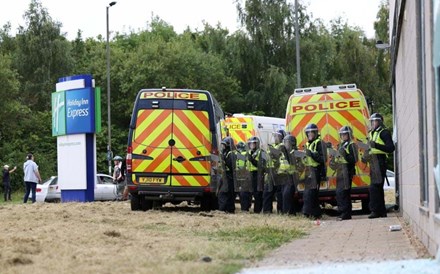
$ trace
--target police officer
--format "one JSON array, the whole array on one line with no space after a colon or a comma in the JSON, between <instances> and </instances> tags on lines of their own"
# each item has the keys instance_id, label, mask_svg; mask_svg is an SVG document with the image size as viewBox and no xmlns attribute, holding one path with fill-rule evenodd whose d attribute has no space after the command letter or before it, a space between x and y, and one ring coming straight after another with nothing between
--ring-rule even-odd
<instances>
[{"instance_id":1,"label":"police officer","mask_svg":"<svg viewBox=\"0 0 440 274\"><path fill-rule=\"evenodd\" d=\"M383 117L378 113L374 113L370 116L371 128L369 135L369 144L370 148L368 152L364 154L362 161L370 163L370 175L371 179L370 190L370 201L369 206L371 213L367 218L372 218L387 217L385 204L383 187L386 174L386 162L387 154L394 152L395 148L390 131L386 129L383 123Z\"/></svg>"},{"instance_id":2,"label":"police officer","mask_svg":"<svg viewBox=\"0 0 440 274\"><path fill-rule=\"evenodd\" d=\"M306 217L317 219L321 217L321 209L319 203L319 190L320 182L325 176L325 152L326 152L319 134L317 125L312 123L307 125L305 129L305 133L308 141L305 146L305 150L306 156L304 160L304 165L306 166L305 175L305 188L303 194L303 199L304 203L303 208L303 212Z\"/></svg>"},{"instance_id":3,"label":"police officer","mask_svg":"<svg viewBox=\"0 0 440 274\"><path fill-rule=\"evenodd\" d=\"M251 194L249 193L245 195L244 192L251 192L250 175L248 169L247 157L246 144L241 141L237 143L236 157L236 161L235 186L235 191L239 194L241 210L244 211L248 211L249 209L246 201L242 198L242 194L246 196Z\"/></svg>"},{"instance_id":4,"label":"police officer","mask_svg":"<svg viewBox=\"0 0 440 274\"><path fill-rule=\"evenodd\" d=\"M352 219L351 189L352 181L355 171L355 165L358 159L358 150L352 139L353 133L351 127L347 126L344 126L339 129L340 141L337 148L339 155L331 158L330 162L334 164L332 168L336 170L336 198L338 206L338 211L340 215L337 218L338 221Z\"/></svg>"},{"instance_id":5,"label":"police officer","mask_svg":"<svg viewBox=\"0 0 440 274\"><path fill-rule=\"evenodd\" d=\"M280 182L282 189L282 213L286 214L295 215L300 210L298 201L295 197L297 190L296 188L298 184L299 180L298 170L302 169L300 168L301 164L299 159L294 156L294 153L297 148L297 142L295 137L291 135L286 135L283 139L283 145L281 148L280 165L278 171L278 179Z\"/></svg>"},{"instance_id":6,"label":"police officer","mask_svg":"<svg viewBox=\"0 0 440 274\"><path fill-rule=\"evenodd\" d=\"M225 174L223 177L221 185L219 189L218 198L219 210L230 213L235 213L235 200L234 181L235 159L235 155L233 151L235 148L233 139L230 137L226 137L221 141L222 149L221 153L222 162Z\"/></svg>"},{"instance_id":7,"label":"police officer","mask_svg":"<svg viewBox=\"0 0 440 274\"><path fill-rule=\"evenodd\" d=\"M269 156L268 159L265 180L263 195L263 213L272 213L274 196L276 195L277 205L277 212L282 212L282 188L279 181L278 174L278 170L280 163L281 150L283 140L287 133L281 129L274 132L274 144L270 144L267 152Z\"/></svg>"},{"instance_id":8,"label":"police officer","mask_svg":"<svg viewBox=\"0 0 440 274\"><path fill-rule=\"evenodd\" d=\"M248 140L248 144L249 150L247 154L248 162L248 169L250 172L251 185L252 189L252 193L250 192L243 191L240 196L242 200L242 211L249 211L252 201L252 195L254 198L254 213L260 213L262 210L263 183L264 179L264 171L266 164L266 156L264 150L260 149L260 141L258 137L254 136Z\"/></svg>"}]
</instances>

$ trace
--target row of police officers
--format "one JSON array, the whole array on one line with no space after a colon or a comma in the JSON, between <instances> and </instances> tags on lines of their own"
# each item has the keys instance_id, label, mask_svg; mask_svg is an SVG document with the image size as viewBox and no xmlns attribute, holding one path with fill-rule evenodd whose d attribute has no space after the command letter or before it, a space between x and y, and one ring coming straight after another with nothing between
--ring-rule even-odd
<instances>
[{"instance_id":1,"label":"row of police officers","mask_svg":"<svg viewBox=\"0 0 440 274\"><path fill-rule=\"evenodd\" d=\"M256 136L250 138L246 143L240 142L236 145L231 137L227 137L222 140L222 164L224 172L223 179L218 189L219 209L226 212L235 213L235 197L239 194L241 211L249 211L254 198L253 212L258 213L272 213L274 198L277 202L277 212L294 215L301 211L306 217L317 219L322 216L319 200L319 189L321 181L327 180L326 161L330 158L329 165L336 175L336 197L339 213L338 220L344 220L351 219L351 187L358 155L358 148L354 141L352 128L348 125L341 127L339 131L340 141L336 149L331 148L325 141L321 140L318 126L312 123L307 125L304 130L307 140L303 150L298 150L296 138L283 130L279 130L274 133L274 143L268 145L268 150L263 150L260 143L260 139ZM384 180L386 175L386 154L394 151L394 146L389 131L383 126L383 118L380 114L376 113L370 117L372 127L369 136L368 148L363 155L362 161L370 164L371 183L370 188L370 218L386 217L383 189ZM298 186L300 182L304 183L303 205L301 210L298 200Z\"/></svg>"}]
</instances>

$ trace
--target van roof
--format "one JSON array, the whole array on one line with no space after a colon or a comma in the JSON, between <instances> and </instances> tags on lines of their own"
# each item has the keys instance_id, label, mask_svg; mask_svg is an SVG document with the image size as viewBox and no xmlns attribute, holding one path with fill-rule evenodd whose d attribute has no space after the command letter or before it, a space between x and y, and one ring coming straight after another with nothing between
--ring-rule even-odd
<instances>
[{"instance_id":1,"label":"van roof","mask_svg":"<svg viewBox=\"0 0 440 274\"><path fill-rule=\"evenodd\" d=\"M296 96L300 96L308 94L317 94L322 93L337 92L352 91L357 90L357 88L356 84L344 84L340 85L322 86L313 87L299 88L295 89L293 95Z\"/></svg>"}]
</instances>

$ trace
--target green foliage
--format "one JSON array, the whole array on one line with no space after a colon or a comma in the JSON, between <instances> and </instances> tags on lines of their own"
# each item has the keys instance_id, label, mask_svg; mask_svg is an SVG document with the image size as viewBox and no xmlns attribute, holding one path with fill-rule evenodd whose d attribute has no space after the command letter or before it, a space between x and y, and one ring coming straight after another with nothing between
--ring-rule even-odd
<instances>
[{"instance_id":1,"label":"green foliage","mask_svg":"<svg viewBox=\"0 0 440 274\"><path fill-rule=\"evenodd\" d=\"M294 7L287 0L249 0L237 2L237 13L242 26L241 30L232 33L218 25L213 27L206 23L201 31L186 30L181 34L177 34L172 26L157 17L152 18L146 30L124 34L114 34L110 42L111 70L111 116L112 148L114 154L125 155L128 131L134 99L140 89L165 87L176 88L205 89L212 92L227 113L250 113L284 118L287 100L296 85L296 67L294 18ZM43 177L46 178L57 173L56 152L56 138L51 137L51 111L50 96L59 77L78 74L92 74L102 91L102 132L97 134L97 155L98 171L106 173L107 123L106 41L101 37L83 39L81 29L73 41L67 41L61 30L61 22L54 22L40 0L30 0L29 9L23 14L27 24L19 27L15 36L10 35L11 25L6 23L0 31L0 91L3 97L0 103L0 161L20 167L14 178L21 180L22 173L21 166L28 151L34 152ZM366 38L362 30L350 26L341 18L334 18L329 29L319 20L311 18L306 6L299 6L299 15L301 66L301 79L303 86L317 86L326 84L355 83L375 102L374 110L382 113L387 117L392 111L389 83L389 53L375 49L375 40ZM377 38L386 42L388 35L388 5L384 2L379 8L375 26Z\"/></svg>"},{"instance_id":2,"label":"green foliage","mask_svg":"<svg viewBox=\"0 0 440 274\"><path fill-rule=\"evenodd\" d=\"M221 230L214 233L213 237L217 237L221 239L234 242L238 241L242 242L251 243L258 246L262 245L271 249L278 247L282 244L291 240L304 236L304 232L295 228L279 228L268 225L264 227L247 227L242 229L236 230Z\"/></svg>"}]
</instances>

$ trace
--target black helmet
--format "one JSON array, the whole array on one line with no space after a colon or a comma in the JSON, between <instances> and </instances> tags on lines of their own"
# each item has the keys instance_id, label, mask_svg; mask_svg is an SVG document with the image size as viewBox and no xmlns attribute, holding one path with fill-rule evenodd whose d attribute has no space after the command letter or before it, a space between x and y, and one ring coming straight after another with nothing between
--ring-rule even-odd
<instances>
[{"instance_id":1,"label":"black helmet","mask_svg":"<svg viewBox=\"0 0 440 274\"><path fill-rule=\"evenodd\" d=\"M298 147L297 146L297 141L295 137L291 135L286 135L283 140L284 145L290 149Z\"/></svg>"},{"instance_id":2,"label":"black helmet","mask_svg":"<svg viewBox=\"0 0 440 274\"><path fill-rule=\"evenodd\" d=\"M115 161L122 161L123 159L121 156L117 155L112 159Z\"/></svg>"},{"instance_id":3,"label":"black helmet","mask_svg":"<svg viewBox=\"0 0 440 274\"><path fill-rule=\"evenodd\" d=\"M235 149L235 147L234 142L232 138L228 136L229 137L225 137L222 141L221 143L225 145L225 146L231 150Z\"/></svg>"},{"instance_id":4,"label":"black helmet","mask_svg":"<svg viewBox=\"0 0 440 274\"><path fill-rule=\"evenodd\" d=\"M248 139L248 146L250 149L251 145L251 144L255 143L256 144L255 148L258 149L260 146L260 141L258 137L254 136Z\"/></svg>"},{"instance_id":5,"label":"black helmet","mask_svg":"<svg viewBox=\"0 0 440 274\"><path fill-rule=\"evenodd\" d=\"M283 140L286 135L286 134L285 130L281 129L280 129L275 132L274 133L275 136L280 136L280 140Z\"/></svg>"},{"instance_id":6,"label":"black helmet","mask_svg":"<svg viewBox=\"0 0 440 274\"><path fill-rule=\"evenodd\" d=\"M246 146L244 142L241 141L237 143L237 150L242 151L246 150L245 149L245 145Z\"/></svg>"},{"instance_id":7,"label":"black helmet","mask_svg":"<svg viewBox=\"0 0 440 274\"><path fill-rule=\"evenodd\" d=\"M305 133L307 134L309 132L315 132L317 135L318 131L318 126L316 124L312 123L310 124L308 124L305 129Z\"/></svg>"},{"instance_id":8,"label":"black helmet","mask_svg":"<svg viewBox=\"0 0 440 274\"><path fill-rule=\"evenodd\" d=\"M383 116L381 114L377 113L374 113L371 115L369 120L371 121L375 121L377 120L381 122L382 124L383 120Z\"/></svg>"},{"instance_id":9,"label":"black helmet","mask_svg":"<svg viewBox=\"0 0 440 274\"><path fill-rule=\"evenodd\" d=\"M351 139L353 135L353 131L351 127L349 126L344 126L340 128L339 132L340 136L342 134L348 134L350 138Z\"/></svg>"}]
</instances>

